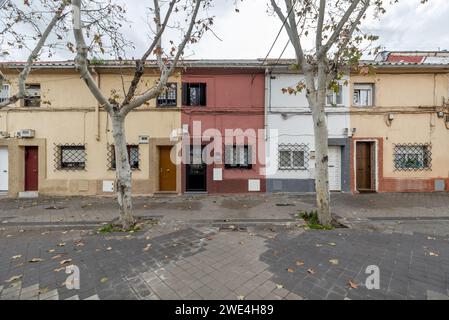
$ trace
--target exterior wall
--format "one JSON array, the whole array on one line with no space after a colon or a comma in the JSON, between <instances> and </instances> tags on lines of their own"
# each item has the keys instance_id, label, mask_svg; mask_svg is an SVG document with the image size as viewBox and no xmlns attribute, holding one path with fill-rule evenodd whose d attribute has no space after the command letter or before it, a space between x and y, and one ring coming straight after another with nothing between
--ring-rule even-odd
<instances>
[{"instance_id":1,"label":"exterior wall","mask_svg":"<svg viewBox=\"0 0 449 320\"><path fill-rule=\"evenodd\" d=\"M315 174L315 160L312 155L315 148L313 121L305 93L290 95L282 93L282 88L291 87L304 79L301 75L293 74L273 74L266 75L266 82L267 92L266 96L267 114L267 128L270 133L266 143L266 147L269 166L269 173L267 177L267 192L315 192L314 178ZM350 128L349 105L349 86L343 86L343 106L327 108L327 121L329 133L329 146L342 146L342 161L349 159L349 142L346 132ZM278 156L280 144L306 144L311 154L306 170L290 171L283 171L279 170ZM342 165L342 191L349 191L349 169L346 165Z\"/></svg>"},{"instance_id":2,"label":"exterior wall","mask_svg":"<svg viewBox=\"0 0 449 320\"><path fill-rule=\"evenodd\" d=\"M103 180L115 181L115 171L108 170L108 145L113 143L111 123L105 110L98 111L96 102L86 90L78 76L71 72L40 75L37 70L27 83L40 83L43 103L40 108L25 108L18 105L0 110L0 131L7 131L13 138L0 139L0 146L7 146L9 151L9 196L17 196L18 192L24 191L24 145L39 146L39 194L46 195L109 195L103 192ZM126 121L126 135L129 144L138 144L139 135L148 135L150 139L149 144L139 144L140 169L133 172L133 193L138 194L152 194L159 191L159 146L170 146L175 144L170 138L171 132L181 126L180 106L171 108L154 108L154 100L149 106L145 106L129 114ZM60 171L55 167L55 148L56 144L86 144L86 170ZM105 95L114 88L121 88L120 75L112 73L96 76ZM34 129L36 134L34 139L22 139L14 138L14 133L21 129ZM177 166L177 192L181 193L181 167ZM171 79L179 85L180 77ZM155 79L147 76L149 82ZM11 94L15 92L14 83Z\"/></svg>"},{"instance_id":3,"label":"exterior wall","mask_svg":"<svg viewBox=\"0 0 449 320\"><path fill-rule=\"evenodd\" d=\"M356 164L355 151L357 141L374 141L376 145L376 192L402 192L441 191L441 184L444 190L449 190L449 173L448 169L449 157L449 124L445 122L445 117L439 119L437 112L442 111L447 115L447 108L443 106L443 97L447 100L449 92L449 74L441 74L436 72L419 74L413 73L392 74L379 71L376 75L367 77L351 76L351 89L354 83L375 83L374 107L360 108L351 108L351 125L355 130L353 141L351 164L351 189L357 192L355 168ZM431 170L407 171L397 171L394 167L394 144L431 144ZM387 120L390 114L395 118L391 121Z\"/></svg>"},{"instance_id":4,"label":"exterior wall","mask_svg":"<svg viewBox=\"0 0 449 320\"><path fill-rule=\"evenodd\" d=\"M263 134L257 136L257 146L261 146L260 150L253 148L254 155L258 155L255 163L251 169L225 169L225 136L226 130L242 129L244 131L254 129L256 133L264 128L264 75L257 71L253 73L246 71L229 69L225 72L218 70L187 70L181 80L186 83L206 83L206 97L207 107L182 107L182 125L188 125L190 137L205 136L202 142L203 145L213 142L215 138L207 138L209 129L217 129L223 138L221 142L222 154L214 153L214 163L207 165L207 193L249 193L249 180L260 180L261 192L265 192L265 183L263 171L263 165L265 158ZM213 176L214 169L222 169L222 181L214 181ZM201 122L201 131L197 133L192 131L194 122ZM183 165L183 192L186 192L186 167Z\"/></svg>"}]
</instances>

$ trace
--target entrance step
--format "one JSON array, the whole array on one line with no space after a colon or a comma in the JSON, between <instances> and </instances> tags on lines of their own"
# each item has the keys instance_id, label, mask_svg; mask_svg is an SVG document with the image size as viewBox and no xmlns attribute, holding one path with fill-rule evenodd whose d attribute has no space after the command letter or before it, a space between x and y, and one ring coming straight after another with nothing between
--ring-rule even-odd
<instances>
[{"instance_id":1,"label":"entrance step","mask_svg":"<svg viewBox=\"0 0 449 320\"><path fill-rule=\"evenodd\" d=\"M22 199L32 199L37 198L39 197L39 193L36 191L28 191L26 192L19 192L19 198Z\"/></svg>"}]
</instances>

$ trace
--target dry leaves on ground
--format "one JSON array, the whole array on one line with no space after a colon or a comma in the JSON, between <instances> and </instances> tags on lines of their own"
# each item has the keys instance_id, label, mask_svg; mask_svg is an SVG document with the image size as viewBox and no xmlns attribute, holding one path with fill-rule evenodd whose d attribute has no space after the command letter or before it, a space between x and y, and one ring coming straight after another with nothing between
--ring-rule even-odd
<instances>
[{"instance_id":1,"label":"dry leaves on ground","mask_svg":"<svg viewBox=\"0 0 449 320\"><path fill-rule=\"evenodd\" d=\"M348 284L351 289L357 289L358 287L358 285L351 280L350 281L349 279Z\"/></svg>"}]
</instances>

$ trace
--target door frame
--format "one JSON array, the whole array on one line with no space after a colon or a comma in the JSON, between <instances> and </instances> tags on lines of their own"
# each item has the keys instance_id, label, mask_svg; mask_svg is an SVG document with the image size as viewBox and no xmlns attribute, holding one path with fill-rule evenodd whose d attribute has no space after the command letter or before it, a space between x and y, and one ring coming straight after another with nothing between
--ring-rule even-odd
<instances>
[{"instance_id":1,"label":"door frame","mask_svg":"<svg viewBox=\"0 0 449 320\"><path fill-rule=\"evenodd\" d=\"M4 193L8 193L10 188L9 183L10 173L10 169L9 152L10 154L8 146L6 146L0 145L0 150L6 150L6 160L7 164L6 181L6 185L7 189L5 190L1 190L0 188L0 192Z\"/></svg>"},{"instance_id":2,"label":"door frame","mask_svg":"<svg viewBox=\"0 0 449 320\"><path fill-rule=\"evenodd\" d=\"M178 188L178 166L175 164L173 164L175 168L175 177L174 181L175 185L175 189L171 191L162 191L161 188L161 177L160 173L161 165L161 150L164 149L170 149L171 153L171 149L175 147L174 145L157 145L156 148L157 148L158 158L158 166L157 170L158 174L157 188L157 192L172 193L176 193Z\"/></svg>"},{"instance_id":3,"label":"door frame","mask_svg":"<svg viewBox=\"0 0 449 320\"><path fill-rule=\"evenodd\" d=\"M26 193L27 191L34 192L38 192L39 190L40 178L39 180L40 172L40 150L39 146L35 145L27 145L25 146L24 147L24 172L23 189ZM26 153L28 148L32 148L37 150L37 190L27 190L27 157Z\"/></svg>"},{"instance_id":4,"label":"door frame","mask_svg":"<svg viewBox=\"0 0 449 320\"><path fill-rule=\"evenodd\" d=\"M371 163L371 174L375 180L372 184L374 188L373 188L372 192L378 192L379 188L379 175L378 160L378 156L379 144L377 139L354 139L354 143L353 147L354 149L353 160L354 166L353 164L354 182L354 191L359 192L357 185L357 143L370 143L372 146L374 158L373 156L371 160L375 163Z\"/></svg>"},{"instance_id":5,"label":"door frame","mask_svg":"<svg viewBox=\"0 0 449 320\"><path fill-rule=\"evenodd\" d=\"M185 164L185 192L188 193L207 193L208 191L208 172L209 166L205 163L203 163L204 169L204 190L188 190L188 182L189 176L188 171L190 164ZM202 143L201 148L202 152L207 145ZM192 147L193 149L193 145L190 145L189 154L190 158L190 154Z\"/></svg>"}]
</instances>

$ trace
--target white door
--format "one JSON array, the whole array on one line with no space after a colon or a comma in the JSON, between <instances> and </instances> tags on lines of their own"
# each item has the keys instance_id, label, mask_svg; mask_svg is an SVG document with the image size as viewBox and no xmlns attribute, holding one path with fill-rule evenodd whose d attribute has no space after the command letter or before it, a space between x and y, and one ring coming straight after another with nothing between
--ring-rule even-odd
<instances>
[{"instance_id":1,"label":"white door","mask_svg":"<svg viewBox=\"0 0 449 320\"><path fill-rule=\"evenodd\" d=\"M329 147L329 183L330 191L341 191L341 147Z\"/></svg>"},{"instance_id":2,"label":"white door","mask_svg":"<svg viewBox=\"0 0 449 320\"><path fill-rule=\"evenodd\" d=\"M0 191L8 191L8 149L5 147L0 147Z\"/></svg>"}]
</instances>

